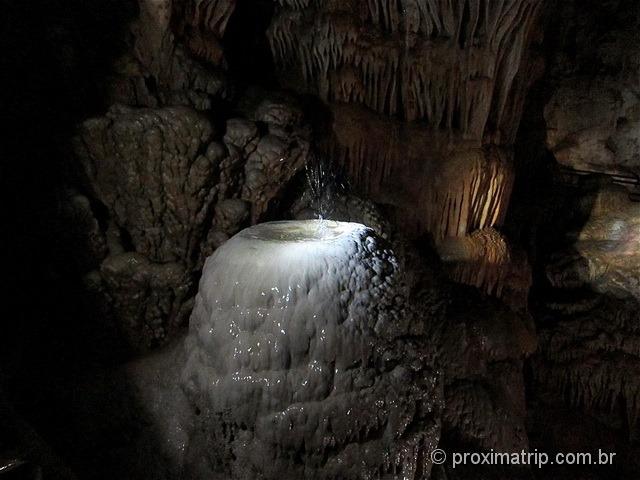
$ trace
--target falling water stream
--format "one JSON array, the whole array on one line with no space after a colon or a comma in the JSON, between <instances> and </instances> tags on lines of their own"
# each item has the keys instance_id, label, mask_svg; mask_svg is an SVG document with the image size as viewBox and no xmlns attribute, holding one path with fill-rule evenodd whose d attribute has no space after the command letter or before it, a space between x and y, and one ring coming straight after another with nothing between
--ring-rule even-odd
<instances>
[{"instance_id":1,"label":"falling water stream","mask_svg":"<svg viewBox=\"0 0 640 480\"><path fill-rule=\"evenodd\" d=\"M330 217L335 207L335 199L345 188L344 184L339 181L338 176L333 165L324 157L317 155L312 155L305 167L305 173L307 182L309 199L311 209L315 212L316 217L320 222L317 227L321 229L325 227L324 221Z\"/></svg>"}]
</instances>

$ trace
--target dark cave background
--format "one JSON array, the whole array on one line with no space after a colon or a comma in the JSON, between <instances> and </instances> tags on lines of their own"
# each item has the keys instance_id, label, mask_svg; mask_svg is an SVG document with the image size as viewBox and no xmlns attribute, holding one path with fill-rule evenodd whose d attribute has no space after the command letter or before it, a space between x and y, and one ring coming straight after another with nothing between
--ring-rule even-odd
<instances>
[{"instance_id":1,"label":"dark cave background","mask_svg":"<svg viewBox=\"0 0 640 480\"><path fill-rule=\"evenodd\" d=\"M102 0L39 1L33 2L3 2L0 21L4 51L1 60L4 124L2 178L6 309L0 334L0 459L23 458L28 464L5 475L9 478L34 478L36 466L43 467L44 478L112 478L103 464L118 461L114 452L96 452L101 448L127 449L129 432L119 430L135 415L135 405L120 418L109 418L119 401L106 402L107 395L131 397L126 384L88 398L77 385L78 379L91 377L140 355L97 310L93 297L87 295L81 279L86 264L92 262L78 233L78 219L63 206L70 187L92 199L92 195L71 148L79 123L90 117L103 115L112 102L109 91L115 61L131 46L129 23L138 16L137 2ZM563 76L615 78L620 73L614 63L603 64L590 48L613 31L633 31L638 22L636 1L628 0L545 2L541 20L543 36L530 47L546 65L544 73L529 89L514 148L515 184L502 232L525 251L533 273L528 306L536 327L539 349L548 343L558 323L558 310L550 310L549 303L571 304L592 301L598 306L583 313L589 323L608 322L611 315L626 315L625 326L606 335L625 335L637 323L638 301L592 290L586 285L562 288L548 282L547 267L562 252L571 251L575 235L588 222L597 194L611 184L608 176L589 176L567 186L554 155L545 143L546 127L544 109ZM626 420L630 407L621 392L611 408L575 404L571 392L559 390L544 380L565 367L543 351L537 351L524 361L527 413L526 425L531 448L547 451L594 451L599 448L618 453L613 468L557 467L524 473L522 477L493 468L454 472L434 470L433 478L636 478L639 472L636 427ZM299 80L294 76L285 80L278 74L265 35L275 9L274 2L239 0L222 39L227 73L234 94L215 102L216 115L224 119L246 111L253 99ZM325 147L324 138L332 116L316 96L287 92L303 106L319 148ZM474 290L453 285L451 295L462 316L476 314L475 300L489 311L502 309ZM90 429L100 440L81 437L72 426L82 421L74 405L84 401L105 416ZM278 212L301 187L295 184L272 205L266 218L278 218ZM449 449L475 448L444 432L443 443ZM99 223L106 225L109 212L96 200L91 207ZM588 358L604 363L619 353L599 351ZM636 359L624 358L633 378ZM428 248L421 258L426 262L435 254ZM121 467L120 478L128 478L127 465ZM297 174L295 182L304 182L304 175Z\"/></svg>"}]
</instances>

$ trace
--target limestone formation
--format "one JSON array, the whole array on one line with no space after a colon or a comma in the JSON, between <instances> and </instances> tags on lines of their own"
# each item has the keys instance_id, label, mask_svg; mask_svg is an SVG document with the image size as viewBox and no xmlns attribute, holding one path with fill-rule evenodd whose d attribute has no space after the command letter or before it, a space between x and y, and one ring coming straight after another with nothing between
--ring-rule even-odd
<instances>
[{"instance_id":1,"label":"limestone formation","mask_svg":"<svg viewBox=\"0 0 640 480\"><path fill-rule=\"evenodd\" d=\"M508 452L518 452L529 447L526 431L526 410L522 369L523 360L536 350L536 339L530 320L525 316L519 315L492 300L482 302L469 293L464 298L456 296L454 302L448 306L443 319L439 321L437 316L430 320L428 334L437 344L438 364L443 366L445 405L443 413L443 437L445 441L471 445L475 448Z\"/></svg>"},{"instance_id":2,"label":"limestone formation","mask_svg":"<svg viewBox=\"0 0 640 480\"><path fill-rule=\"evenodd\" d=\"M224 52L221 43L229 20L235 9L236 0L174 0L173 5L174 15L177 19L177 35L195 56L213 65L219 66L224 64Z\"/></svg>"},{"instance_id":3,"label":"limestone formation","mask_svg":"<svg viewBox=\"0 0 640 480\"><path fill-rule=\"evenodd\" d=\"M505 302L516 310L526 310L528 293L532 283L531 270L523 253L516 250L508 244L500 233L491 228L487 228L475 231L466 237L449 237L445 239L437 246L439 255L445 264L452 278L461 283L474 286L484 291L488 294L503 298Z\"/></svg>"},{"instance_id":4,"label":"limestone formation","mask_svg":"<svg viewBox=\"0 0 640 480\"><path fill-rule=\"evenodd\" d=\"M391 475L414 480L428 477L431 466L430 454L439 436L439 401L438 380L411 326L418 319L406 308L396 257L370 229L358 224L312 220L261 224L242 231L217 250L205 265L185 347L188 357L182 376L187 395L200 412L187 454L200 465L200 476L208 465L210 478L308 478L345 479L382 478Z\"/></svg>"},{"instance_id":5,"label":"limestone formation","mask_svg":"<svg viewBox=\"0 0 640 480\"><path fill-rule=\"evenodd\" d=\"M481 139L488 121L500 129L503 116L540 2L536 0L513 0L506 2L486 2L467 0L458 2L436 1L412 1L365 0L347 3L329 2L283 2L270 28L269 36L275 57L284 65L297 64L306 82L326 100L347 103L357 103L383 114L398 115L410 121L423 120L432 127L459 130L468 138Z\"/></svg>"},{"instance_id":6,"label":"limestone formation","mask_svg":"<svg viewBox=\"0 0 640 480\"><path fill-rule=\"evenodd\" d=\"M534 358L535 389L546 406L556 401L583 418L592 418L599 431L610 429L632 445L638 434L639 405L637 380L640 361L637 330L639 287L638 228L639 204L636 195L640 169L638 143L639 42L636 33L639 9L637 2L614 1L607 4L594 3L587 8L580 2L566 2L558 12L558 44L549 64L550 95L544 109L546 145L564 170L558 181L556 201L547 211L549 226L544 241L554 246L542 255L546 287L539 301L539 348ZM634 464L635 453L630 453L626 462Z\"/></svg>"},{"instance_id":7,"label":"limestone formation","mask_svg":"<svg viewBox=\"0 0 640 480\"><path fill-rule=\"evenodd\" d=\"M50 0L34 7L11 1L4 7L6 58L16 57L8 100L18 154L6 157L2 170L19 221L2 222L15 240L4 250L18 265L8 271L18 313L3 330L0 369L1 418L0 473L33 473L32 478L223 479L409 479L640 478L640 140L640 2L634 0L157 0ZM523 468L507 473L496 467L431 465L435 447L451 452L593 451L597 448L621 454L613 466Z\"/></svg>"},{"instance_id":8,"label":"limestone formation","mask_svg":"<svg viewBox=\"0 0 640 480\"><path fill-rule=\"evenodd\" d=\"M565 24L560 27L562 34L567 36L554 58L551 73L557 85L545 108L544 114L547 126L546 143L559 163L570 168L607 173L615 173L631 176L636 182L640 171L640 145L638 141L638 130L640 126L640 83L638 75L640 71L640 41L635 33L639 5L634 2L612 2L611 6L602 5L603 14L618 15L615 28L601 29L597 20L586 17L588 11L582 11L578 5L567 3L559 13L564 18L577 17L578 26L575 32L568 32Z\"/></svg>"},{"instance_id":9,"label":"limestone formation","mask_svg":"<svg viewBox=\"0 0 640 480\"><path fill-rule=\"evenodd\" d=\"M528 47L535 36L541 2L537 0L513 0L502 2L466 0L458 2L363 0L350 2L280 2L268 31L272 51L282 73L282 82L290 81L295 88L317 94L330 104L334 116L332 156L342 164L355 188L379 202L389 205L402 229L415 235L430 233L437 243L450 236L465 236L479 229L500 226L503 222L512 189L514 174L511 146L514 141L526 91L537 75L536 60L529 55ZM481 285L482 289L493 290L492 285Z\"/></svg>"},{"instance_id":10,"label":"limestone formation","mask_svg":"<svg viewBox=\"0 0 640 480\"><path fill-rule=\"evenodd\" d=\"M637 178L640 173L640 144L637 139L637 133L640 127L640 104L637 99L640 88L640 83L622 82L606 79L570 79L556 91L546 108L545 115L547 122L547 144L561 164L574 169L597 172L627 175Z\"/></svg>"},{"instance_id":11,"label":"limestone formation","mask_svg":"<svg viewBox=\"0 0 640 480\"><path fill-rule=\"evenodd\" d=\"M133 41L129 49L117 60L114 74L109 86L111 99L115 103L151 107L184 105L201 110L209 109L213 102L231 96L223 68L223 54L218 42L224 31L228 17L233 10L233 2L217 2L157 0L139 0L139 17L131 25ZM209 27L210 37L203 40L200 34L201 21ZM224 12L218 11L219 4L225 3ZM198 58L204 58L207 63L198 62ZM174 31L176 22L180 28Z\"/></svg>"},{"instance_id":12,"label":"limestone formation","mask_svg":"<svg viewBox=\"0 0 640 480\"><path fill-rule=\"evenodd\" d=\"M168 107L163 109L114 107L105 116L85 121L76 140L76 152L83 164L88 186L94 199L108 211L109 221L105 235L110 254L99 269L103 282L98 282L112 307L113 313L133 344L142 347L164 342L185 320L198 272L205 257L248 222L256 222L305 162L308 149L307 133L302 124L295 125L287 137L280 132L259 134L255 123L245 119L230 119L223 132L217 132L212 123L205 115L187 107Z\"/></svg>"}]
</instances>

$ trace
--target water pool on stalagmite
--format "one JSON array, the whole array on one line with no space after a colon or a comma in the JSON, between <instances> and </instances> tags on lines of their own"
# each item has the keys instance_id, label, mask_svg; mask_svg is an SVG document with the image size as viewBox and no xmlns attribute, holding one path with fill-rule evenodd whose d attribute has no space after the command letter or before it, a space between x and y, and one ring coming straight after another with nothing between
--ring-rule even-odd
<instances>
[{"instance_id":1,"label":"water pool on stalagmite","mask_svg":"<svg viewBox=\"0 0 640 480\"><path fill-rule=\"evenodd\" d=\"M190 403L198 413L185 452L185 471L193 478L297 478L375 478L392 472L400 478L419 478L430 469L429 452L436 445L440 430L436 415L439 399L436 376L422 361L408 331L410 314L401 287L398 263L392 251L370 228L354 223L312 220L264 223L245 229L222 246L206 261L184 348L186 359L180 381Z\"/></svg>"},{"instance_id":2,"label":"water pool on stalagmite","mask_svg":"<svg viewBox=\"0 0 640 480\"><path fill-rule=\"evenodd\" d=\"M362 225L357 223L347 222L340 222L328 220L301 220L299 221L280 221L258 224L239 233L238 237L279 243L288 242L325 242L335 240L358 231L362 231L367 228Z\"/></svg>"}]
</instances>

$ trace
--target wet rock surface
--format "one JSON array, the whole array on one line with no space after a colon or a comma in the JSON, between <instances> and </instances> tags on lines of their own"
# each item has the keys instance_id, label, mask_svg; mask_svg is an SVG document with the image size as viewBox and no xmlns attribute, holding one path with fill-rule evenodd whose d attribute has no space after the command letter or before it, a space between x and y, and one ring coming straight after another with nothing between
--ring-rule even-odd
<instances>
[{"instance_id":1,"label":"wet rock surface","mask_svg":"<svg viewBox=\"0 0 640 480\"><path fill-rule=\"evenodd\" d=\"M636 0L578 1L440 1L168 0L51 2L32 13L32 5L7 5L8 57L15 56L17 81L5 92L30 91L9 101L19 154L5 162L17 195L6 203L21 219L5 228L17 238L4 250L19 267L9 269L13 309L0 367L0 455L36 479L41 470L46 478L510 478L638 478L638 205L637 6ZM353 220L373 229L351 239L337 256L317 245L302 255L265 248L234 256L238 232L251 225L284 218ZM448 451L603 450L619 452L613 468L518 469L431 466L429 454L437 446ZM259 279L279 287L297 281L290 297L265 291ZM283 334L264 318L283 312ZM267 267L286 267L296 274L268 277ZM605 176L577 175L574 169L598 171ZM540 79L542 55L548 60L545 76Z\"/></svg>"},{"instance_id":2,"label":"wet rock surface","mask_svg":"<svg viewBox=\"0 0 640 480\"><path fill-rule=\"evenodd\" d=\"M270 222L243 230L217 250L206 262L188 334L171 345L115 370L99 373L80 380L79 395L67 401L78 414L72 428L88 440L77 454L80 458L93 449L97 453L88 468L109 462L98 470L105 475L121 474L134 478L292 478L428 478L432 467L430 452L439 444L443 401L442 378L425 335L424 320L441 321L442 312L431 299L412 300L402 278L402 268L385 241L361 224L313 221ZM85 403L81 399L98 395L110 398L108 409ZM124 430L128 433L113 445L109 442ZM96 414L95 422L85 421Z\"/></svg>"},{"instance_id":3,"label":"wet rock surface","mask_svg":"<svg viewBox=\"0 0 640 480\"><path fill-rule=\"evenodd\" d=\"M424 478L432 468L429 455L438 440L440 400L438 377L426 361L419 337L411 335L411 322L418 321L404 308L396 259L371 230L357 224L314 221L265 223L243 231L214 253L205 266L186 344L188 359L182 376L187 395L200 411L197 439L189 455L200 460L193 478L204 478L204 472L222 478L375 478L390 474L411 478ZM300 237L294 228L302 228Z\"/></svg>"}]
</instances>

